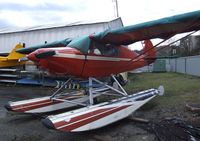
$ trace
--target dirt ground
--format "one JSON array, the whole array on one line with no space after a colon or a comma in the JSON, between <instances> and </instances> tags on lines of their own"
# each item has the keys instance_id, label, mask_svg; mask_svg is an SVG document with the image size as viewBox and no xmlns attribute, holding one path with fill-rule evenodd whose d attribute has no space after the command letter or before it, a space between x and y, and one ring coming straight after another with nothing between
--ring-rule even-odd
<instances>
[{"instance_id":1,"label":"dirt ground","mask_svg":"<svg viewBox=\"0 0 200 141\"><path fill-rule=\"evenodd\" d=\"M93 131L77 133L69 133L52 130L50 130L43 126L41 122L42 117L38 116L20 114L9 112L7 112L4 106L8 101L15 101L32 98L46 96L56 90L51 88L24 86L0 85L0 141L50 141L52 140L57 141L61 141L65 140L70 141L158 141L157 137L156 137L151 128L151 123L166 117L180 117L184 119L197 120L197 114L185 111L183 106L181 110L180 107L171 109L160 107L153 101L144 106L150 108L142 108L134 113L132 116L142 118L149 119L150 123L142 123L134 121L129 117L120 121L100 129L98 129Z\"/></svg>"}]
</instances>

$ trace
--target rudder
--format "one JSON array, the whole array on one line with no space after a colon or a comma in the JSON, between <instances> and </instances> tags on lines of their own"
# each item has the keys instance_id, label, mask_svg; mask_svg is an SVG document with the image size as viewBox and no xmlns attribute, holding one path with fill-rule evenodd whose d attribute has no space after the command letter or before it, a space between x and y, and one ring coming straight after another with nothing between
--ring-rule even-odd
<instances>
[{"instance_id":1,"label":"rudder","mask_svg":"<svg viewBox=\"0 0 200 141\"><path fill-rule=\"evenodd\" d=\"M149 65L150 64L153 63L156 59L156 52L155 48L150 40L145 40L144 42L144 46L143 53L145 57L145 59Z\"/></svg>"},{"instance_id":2,"label":"rudder","mask_svg":"<svg viewBox=\"0 0 200 141\"><path fill-rule=\"evenodd\" d=\"M23 47L20 43L16 45L14 49L10 52L8 56L8 60L16 60L21 58L25 56L24 54L17 53L16 50L22 48L23 48Z\"/></svg>"}]
</instances>

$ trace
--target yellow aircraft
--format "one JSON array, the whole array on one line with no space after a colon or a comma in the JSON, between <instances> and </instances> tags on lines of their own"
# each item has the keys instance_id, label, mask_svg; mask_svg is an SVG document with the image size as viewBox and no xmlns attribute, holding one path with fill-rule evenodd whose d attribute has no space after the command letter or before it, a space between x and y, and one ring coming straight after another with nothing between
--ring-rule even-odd
<instances>
[{"instance_id":1,"label":"yellow aircraft","mask_svg":"<svg viewBox=\"0 0 200 141\"><path fill-rule=\"evenodd\" d=\"M0 56L0 68L9 67L17 66L22 65L26 64L25 63L25 61L19 62L19 59L25 56L24 54L17 53L16 50L24 47L20 44L17 44L13 50L7 55L9 56Z\"/></svg>"}]
</instances>

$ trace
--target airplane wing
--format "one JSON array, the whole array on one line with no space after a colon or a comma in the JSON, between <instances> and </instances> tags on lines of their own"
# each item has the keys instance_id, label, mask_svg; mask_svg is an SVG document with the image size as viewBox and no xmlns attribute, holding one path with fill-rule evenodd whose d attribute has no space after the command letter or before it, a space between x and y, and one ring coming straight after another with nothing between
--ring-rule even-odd
<instances>
[{"instance_id":1,"label":"airplane wing","mask_svg":"<svg viewBox=\"0 0 200 141\"><path fill-rule=\"evenodd\" d=\"M119 28L121 29L111 30L107 30L90 36L91 39L107 44L124 45L128 45L138 41L149 39L157 38L161 38L164 39L179 33L189 32L190 31L199 30L200 28L200 10L188 13L178 15L160 19L130 26Z\"/></svg>"},{"instance_id":2,"label":"airplane wing","mask_svg":"<svg viewBox=\"0 0 200 141\"><path fill-rule=\"evenodd\" d=\"M68 38L60 41L56 41L54 42L41 45L34 46L26 48L24 48L16 50L16 52L23 54L28 54L40 48L47 48L60 47L64 47L68 45L72 40L73 39Z\"/></svg>"}]
</instances>

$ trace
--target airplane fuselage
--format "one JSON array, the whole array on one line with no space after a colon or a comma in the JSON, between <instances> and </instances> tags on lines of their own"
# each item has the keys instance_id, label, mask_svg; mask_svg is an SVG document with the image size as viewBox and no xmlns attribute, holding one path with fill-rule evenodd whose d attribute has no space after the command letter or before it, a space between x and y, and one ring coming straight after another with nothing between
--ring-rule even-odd
<instances>
[{"instance_id":1,"label":"airplane fuselage","mask_svg":"<svg viewBox=\"0 0 200 141\"><path fill-rule=\"evenodd\" d=\"M17 66L23 65L26 63L24 62L19 62L18 59L14 60L7 60L7 58L4 58L0 57L0 68L12 67Z\"/></svg>"},{"instance_id":2,"label":"airplane fuselage","mask_svg":"<svg viewBox=\"0 0 200 141\"><path fill-rule=\"evenodd\" d=\"M135 58L139 55L138 54L122 46L118 46L117 50L111 51L111 54L101 54L99 50L93 51L90 50L88 54L86 55L82 53L78 50L74 48L68 47L40 49L28 55L28 58L33 61L37 63L41 68L45 69L51 73L56 74L69 75L86 78L87 77L101 77L108 76L112 74L117 74L123 72L128 71L142 67L146 65L147 65L147 63L143 55L138 58ZM44 52L52 51L52 50L56 52L56 54L47 58L43 59L39 59L35 57L36 54Z\"/></svg>"}]
</instances>

